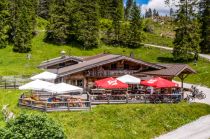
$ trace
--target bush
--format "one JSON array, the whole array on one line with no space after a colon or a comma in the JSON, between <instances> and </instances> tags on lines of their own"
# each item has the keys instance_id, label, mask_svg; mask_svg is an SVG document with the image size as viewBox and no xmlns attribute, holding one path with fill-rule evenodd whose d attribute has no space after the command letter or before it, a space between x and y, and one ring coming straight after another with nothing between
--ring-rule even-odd
<instances>
[{"instance_id":1,"label":"bush","mask_svg":"<svg viewBox=\"0 0 210 139\"><path fill-rule=\"evenodd\" d=\"M0 129L0 138L3 139L21 139L19 138L26 139L65 139L66 137L63 131L58 124L57 124L52 120L47 118L47 116L45 115L20 114L17 118L12 121L10 121L7 125L5 129Z\"/></svg>"},{"instance_id":2,"label":"bush","mask_svg":"<svg viewBox=\"0 0 210 139\"><path fill-rule=\"evenodd\" d=\"M154 25L148 24L147 24L144 29L145 32L154 33Z\"/></svg>"}]
</instances>

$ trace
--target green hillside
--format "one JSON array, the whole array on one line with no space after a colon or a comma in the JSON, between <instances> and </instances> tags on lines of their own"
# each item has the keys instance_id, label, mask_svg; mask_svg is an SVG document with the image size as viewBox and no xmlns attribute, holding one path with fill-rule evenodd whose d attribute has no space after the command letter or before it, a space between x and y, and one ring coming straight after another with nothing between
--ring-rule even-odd
<instances>
[{"instance_id":1,"label":"green hillside","mask_svg":"<svg viewBox=\"0 0 210 139\"><path fill-rule=\"evenodd\" d=\"M116 54L120 54L129 56L132 51L134 54L135 58L145 60L143 61L162 63L160 62L167 63L173 63L172 55L171 52L164 50L155 48L141 47L134 49L117 46L109 46L102 43L101 42L100 47L88 50L80 49L76 44L64 45L60 45L52 44L44 42L45 33L42 30L38 35L33 38L32 45L32 53L31 51L32 56L31 60L27 60L27 54L19 53L13 53L11 45L3 49L0 49L0 76L15 75L29 75L35 74L41 72L37 67L42 61L50 59L59 56L61 51L64 50L66 51L68 55L85 56L89 56L99 54L104 52L108 52ZM189 76L186 81L192 83L205 85L210 87L210 80L208 80L210 76L209 70L210 68L210 62L209 62L201 58L195 66L192 61L187 63L195 69L198 73L194 75ZM40 24L39 28L43 28Z\"/></svg>"},{"instance_id":2,"label":"green hillside","mask_svg":"<svg viewBox=\"0 0 210 139\"><path fill-rule=\"evenodd\" d=\"M167 51L157 50L159 49L147 48L143 48L131 49L118 46L118 47L109 46L101 43L100 47L88 50L84 50L80 48L75 44L65 45L58 45L47 43L43 41L44 39L45 33L43 32L39 32L39 33L32 41L32 53L31 51L32 56L31 60L27 60L27 54L18 53L14 53L12 50L12 46L8 46L8 47L4 49L0 49L0 75L4 76L5 75L30 75L38 72L40 71L36 68L42 61L50 59L59 56L61 51L64 50L66 51L68 55L85 56L95 55L101 53L105 52L104 51L112 53L119 54L128 55L129 57L130 52L134 52L134 54L136 58L140 58L147 61L156 62L158 57L169 57L170 55ZM149 52L152 55L148 55Z\"/></svg>"},{"instance_id":3,"label":"green hillside","mask_svg":"<svg viewBox=\"0 0 210 139\"><path fill-rule=\"evenodd\" d=\"M161 19L157 20L152 20L151 18L145 19L144 20L144 25L145 35L146 37L143 43L153 44L158 45L170 47L173 47L173 39L175 36L174 27L171 21L169 19L171 18L162 17L158 17Z\"/></svg>"}]
</instances>

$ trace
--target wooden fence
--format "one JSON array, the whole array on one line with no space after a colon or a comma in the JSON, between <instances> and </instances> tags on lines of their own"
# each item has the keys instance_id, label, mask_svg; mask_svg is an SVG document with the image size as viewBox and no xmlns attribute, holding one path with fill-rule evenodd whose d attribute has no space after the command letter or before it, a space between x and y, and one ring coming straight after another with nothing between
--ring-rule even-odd
<instances>
[{"instance_id":1,"label":"wooden fence","mask_svg":"<svg viewBox=\"0 0 210 139\"><path fill-rule=\"evenodd\" d=\"M114 104L137 103L176 103L180 101L181 99L181 94L152 94L154 95L146 94L131 94L123 95L125 94L119 95L90 95L89 93L89 98L91 102L91 104Z\"/></svg>"},{"instance_id":2,"label":"wooden fence","mask_svg":"<svg viewBox=\"0 0 210 139\"><path fill-rule=\"evenodd\" d=\"M19 89L17 88L21 85L15 81L11 82L7 82L5 79L5 81L1 81L0 88L3 89Z\"/></svg>"},{"instance_id":3,"label":"wooden fence","mask_svg":"<svg viewBox=\"0 0 210 139\"><path fill-rule=\"evenodd\" d=\"M80 100L68 101L50 102L46 101L48 100L42 101L40 101L34 100L30 98L20 98L18 102L19 106L26 107L39 110L48 112L59 111L73 111L90 110L92 105L105 104L120 104L139 103L176 103L180 102L182 97L181 94L133 94L107 95L109 94L101 95L93 95L89 94L86 96L88 96L87 100Z\"/></svg>"},{"instance_id":4,"label":"wooden fence","mask_svg":"<svg viewBox=\"0 0 210 139\"><path fill-rule=\"evenodd\" d=\"M91 109L91 105L90 101L82 101L66 102L53 102L41 101L37 101L29 99L20 98L19 101L19 106L26 107L34 109L48 112L59 111L76 111L85 110L89 110Z\"/></svg>"}]
</instances>

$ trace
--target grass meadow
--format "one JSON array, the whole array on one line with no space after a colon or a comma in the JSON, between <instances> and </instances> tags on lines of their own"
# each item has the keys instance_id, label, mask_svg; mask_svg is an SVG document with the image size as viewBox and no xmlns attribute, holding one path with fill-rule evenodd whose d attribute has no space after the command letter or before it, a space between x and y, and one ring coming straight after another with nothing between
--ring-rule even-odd
<instances>
[{"instance_id":1,"label":"grass meadow","mask_svg":"<svg viewBox=\"0 0 210 139\"><path fill-rule=\"evenodd\" d=\"M20 113L38 113L45 114L50 117L57 122L62 126L66 134L69 139L96 139L100 138L113 139L113 138L118 139L126 138L133 139L141 138L142 139L149 139L172 130L205 115L210 114L210 106L205 104L198 104L194 103L190 104L183 102L176 104L135 104L113 105L102 105L95 107L90 111L82 112L59 112L47 113L21 108L17 106L18 99L22 91L14 90L0 90L0 109L2 105L9 104L9 109L15 113L16 115ZM5 126L4 120L2 115L0 113L0 126L3 127Z\"/></svg>"}]
</instances>

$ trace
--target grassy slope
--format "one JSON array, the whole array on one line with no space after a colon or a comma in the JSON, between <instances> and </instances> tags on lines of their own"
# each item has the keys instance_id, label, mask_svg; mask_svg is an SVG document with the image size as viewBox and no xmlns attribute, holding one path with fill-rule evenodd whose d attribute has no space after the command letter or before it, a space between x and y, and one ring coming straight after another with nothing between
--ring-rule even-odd
<instances>
[{"instance_id":1,"label":"grassy slope","mask_svg":"<svg viewBox=\"0 0 210 139\"><path fill-rule=\"evenodd\" d=\"M164 104L156 105L148 104L112 105L101 105L96 107L90 112L66 112L48 113L47 115L55 120L61 124L64 128L68 138L75 138L79 139L86 138L140 138L145 139L152 138L161 134L169 131L198 118L199 117L210 113L210 106L203 104L195 104L181 103L179 104ZM4 104L9 104L9 109L16 113L23 112L42 113L40 112L24 109L17 107L17 100L20 94L20 91L10 91L0 90L0 108ZM0 114L0 126L4 126L3 118Z\"/></svg>"},{"instance_id":2,"label":"grassy slope","mask_svg":"<svg viewBox=\"0 0 210 139\"><path fill-rule=\"evenodd\" d=\"M151 60L155 60L157 56L161 56L168 55L167 52L163 52L159 50L143 48L144 49L137 49L135 50L122 48L120 47L113 47L102 45L98 48L90 50L82 50L76 47L72 47L72 45L57 45L46 43L43 40L44 36L44 32L41 32L40 34L33 39L32 46L32 58L30 61L26 59L26 54L20 54L12 52L12 46L10 46L4 49L0 49L0 75L28 75L39 72L39 71L36 67L38 66L37 65L41 63L41 61L45 60L59 56L62 50L66 50L67 53L71 55L76 55L80 56L93 55L97 54L102 53L105 51L110 51L108 52L127 55L132 51L134 51L137 57L141 57L141 58L146 60L150 59ZM151 55L148 57L149 52Z\"/></svg>"},{"instance_id":3,"label":"grassy slope","mask_svg":"<svg viewBox=\"0 0 210 139\"><path fill-rule=\"evenodd\" d=\"M145 37L146 37L144 41L144 43L150 44L154 44L159 45L171 47L173 46L173 40L172 38L174 37L173 24L172 26L171 22L166 21L162 26L161 23L155 22L153 20L149 19L145 19L144 22L145 26L148 25L152 26L154 28L154 32L152 33L145 32ZM161 35L162 33L162 37Z\"/></svg>"},{"instance_id":4,"label":"grassy slope","mask_svg":"<svg viewBox=\"0 0 210 139\"><path fill-rule=\"evenodd\" d=\"M40 72L40 70L36 68L41 62L41 61L56 57L60 55L60 50L64 50L70 55L86 56L87 55L95 55L101 53L105 52L104 51L117 54L121 54L129 56L130 52L134 52L135 57L146 61L153 62L171 62L172 54L169 52L165 50L161 50L156 48L144 48L144 47L136 49L131 49L119 47L115 47L107 46L103 44L98 48L90 50L82 50L78 48L71 45L57 45L46 43L43 40L44 36L44 32L41 32L39 35L34 38L32 43L33 47L32 54L32 58L30 61L26 59L26 54L22 54L14 53L12 51L12 46L10 46L4 49L0 49L0 74L1 76L8 75L29 75L34 74L38 72ZM186 81L191 83L195 83L204 85L210 87L210 80L208 80L210 77L210 71L209 73L210 66L210 62L205 61L207 60L200 59L197 66L193 66L193 62L192 62L187 63L190 64L198 73L199 74L189 76Z\"/></svg>"}]
</instances>

